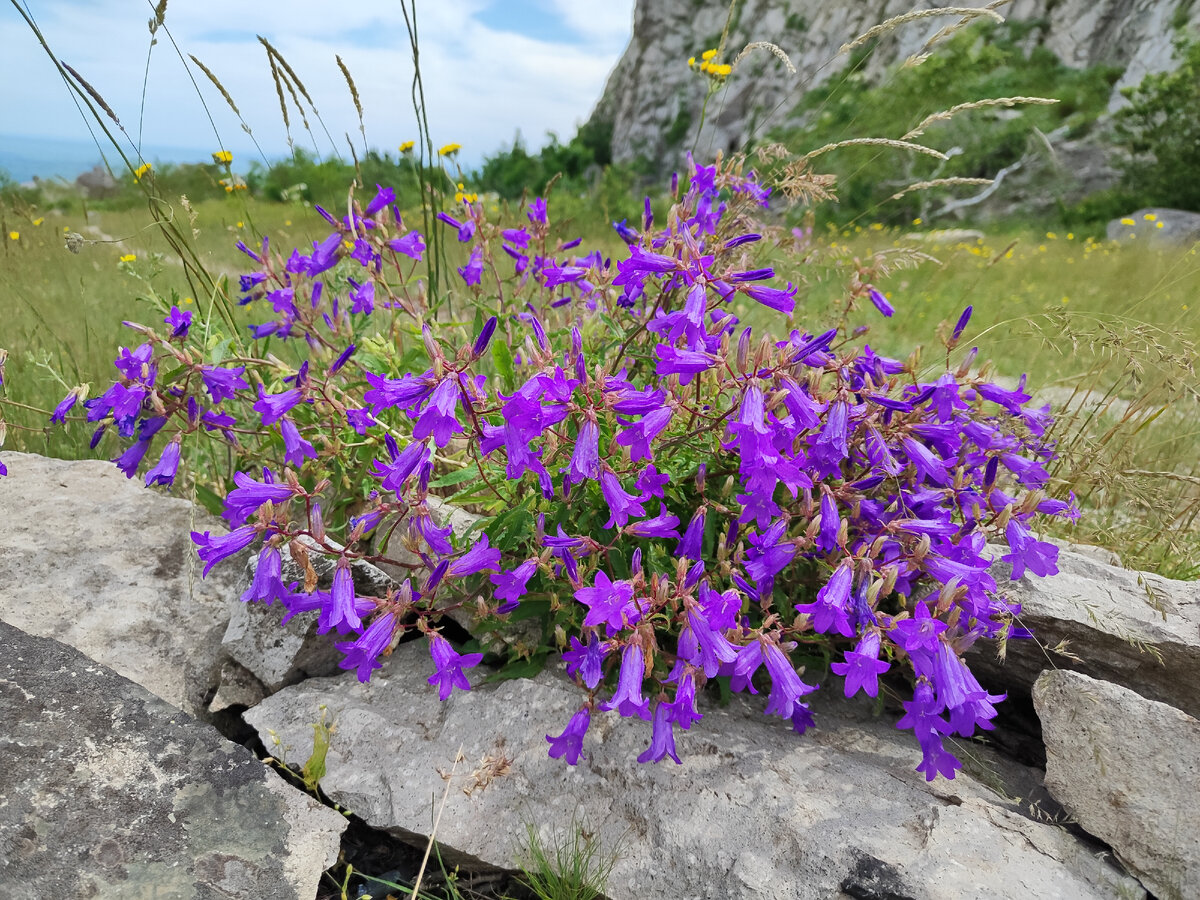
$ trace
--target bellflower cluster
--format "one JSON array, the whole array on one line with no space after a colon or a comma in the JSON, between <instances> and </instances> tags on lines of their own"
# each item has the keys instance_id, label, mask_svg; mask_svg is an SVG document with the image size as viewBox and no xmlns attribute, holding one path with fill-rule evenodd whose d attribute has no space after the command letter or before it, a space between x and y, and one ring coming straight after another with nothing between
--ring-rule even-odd
<instances>
[{"instance_id":1,"label":"bellflower cluster","mask_svg":"<svg viewBox=\"0 0 1200 900\"><path fill-rule=\"evenodd\" d=\"M961 656L976 641L1028 638L1014 623L1020 608L997 591L989 542L1007 547L1000 559L1016 578L1056 572L1057 549L1036 537L1038 516L1078 516L1073 497L1048 496L1049 410L1032 408L1024 381L1008 389L964 367L930 374L875 352L848 323L794 321L799 289L755 254L773 243L753 219L770 201L770 188L736 159L698 166L673 187L669 214L656 216L648 199L635 225L615 224L625 251L615 259L554 237L556 226L544 198L533 199L518 223L494 224L469 193L429 218L436 236L406 229L386 187L341 219L319 209L331 231L325 239L289 252L242 247L257 268L240 279L241 301L258 322L224 344L196 342L207 330L176 309L134 349L121 349L112 386L82 404L87 420L131 442L116 462L132 478L155 443L162 449L145 482L171 486L189 447L215 443L239 462L238 472L209 491L232 532L192 534L206 569L257 545L258 565L245 602L280 603L285 618L312 611L358 678L366 682L405 633L425 636L439 699L471 688L470 670L486 662L543 663L557 652L586 699L558 736L546 735L550 755L577 764L594 717L605 714L647 722L642 762L681 761L677 735L703 720L697 700L708 682L721 679L731 691L765 695L764 710L801 734L815 723L806 701L822 675L801 666L824 647L846 695L908 694L898 726L913 731L926 777L952 777L961 764L945 741L991 727L998 701L978 684ZM451 612L476 612L491 633L520 618L541 637L457 649L440 629ZM859 277L847 307L881 319L904 315L904 306ZM358 561L384 563L401 573L383 596L364 595L353 574ZM435 278L430 244L462 250L458 277ZM300 567L304 581L283 583L284 553ZM312 558L332 560L332 578L322 588ZM454 504L480 516L470 528L456 524ZM970 322L968 308L946 342L952 350ZM754 336L742 317L779 324ZM55 410L56 421L70 416L77 393Z\"/></svg>"}]
</instances>

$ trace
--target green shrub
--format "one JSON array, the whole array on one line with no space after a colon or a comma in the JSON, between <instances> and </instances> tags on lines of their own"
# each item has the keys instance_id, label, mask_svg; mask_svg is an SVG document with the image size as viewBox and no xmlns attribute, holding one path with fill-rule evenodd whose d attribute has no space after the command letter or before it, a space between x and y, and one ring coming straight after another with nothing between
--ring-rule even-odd
<instances>
[{"instance_id":1,"label":"green shrub","mask_svg":"<svg viewBox=\"0 0 1200 900\"><path fill-rule=\"evenodd\" d=\"M1200 181L1195 177L1200 168L1200 42L1180 39L1175 46L1180 65L1172 71L1150 74L1136 87L1122 91L1131 103L1115 115L1115 130L1118 142L1130 153L1123 166L1123 187L1143 199L1141 205L1174 207L1200 212Z\"/></svg>"},{"instance_id":2,"label":"green shrub","mask_svg":"<svg viewBox=\"0 0 1200 900\"><path fill-rule=\"evenodd\" d=\"M1075 135L1087 129L1104 111L1110 91L1122 70L1104 66L1081 70L1070 69L1045 47L1023 48L1020 26L984 25L959 33L919 66L899 67L879 84L871 84L859 71L869 57L869 51L853 58L845 74L806 94L794 112L806 124L773 135L791 149L802 153L828 143L862 137L901 137L927 116L959 104L1003 97L1036 96L1059 100L1054 106L1018 106L1015 110L980 109L962 112L951 119L930 124L922 141L945 151L957 148L948 162L877 147L849 147L832 154L821 163L838 177L838 206L829 211L835 220L843 223L863 217L904 225L919 213L919 194L910 194L901 202L891 202L891 195L908 183L937 177L991 177L1023 156L1035 127L1046 133L1065 124Z\"/></svg>"}]
</instances>

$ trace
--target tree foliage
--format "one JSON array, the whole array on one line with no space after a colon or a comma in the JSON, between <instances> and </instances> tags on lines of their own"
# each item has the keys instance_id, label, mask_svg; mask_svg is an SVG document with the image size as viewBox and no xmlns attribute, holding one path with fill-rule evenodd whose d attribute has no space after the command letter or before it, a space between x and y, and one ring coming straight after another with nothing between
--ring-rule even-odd
<instances>
[{"instance_id":1,"label":"tree foliage","mask_svg":"<svg viewBox=\"0 0 1200 900\"><path fill-rule=\"evenodd\" d=\"M1181 40L1176 43L1176 55L1181 64L1171 71L1150 74L1136 87L1123 91L1130 103L1115 115L1115 130L1118 141L1130 155L1123 165L1123 183L1128 190L1143 199L1144 204L1200 211L1200 181L1195 177L1200 168L1200 41Z\"/></svg>"}]
</instances>

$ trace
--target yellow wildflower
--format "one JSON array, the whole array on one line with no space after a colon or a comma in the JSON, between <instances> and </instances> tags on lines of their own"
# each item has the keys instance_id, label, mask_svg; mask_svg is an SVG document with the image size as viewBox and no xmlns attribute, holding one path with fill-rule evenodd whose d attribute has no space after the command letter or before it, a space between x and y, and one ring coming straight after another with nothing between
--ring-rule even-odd
<instances>
[{"instance_id":1,"label":"yellow wildflower","mask_svg":"<svg viewBox=\"0 0 1200 900\"><path fill-rule=\"evenodd\" d=\"M724 78L731 74L732 70L732 66L729 64L722 64L718 65L710 65L710 73L719 78Z\"/></svg>"},{"instance_id":2,"label":"yellow wildflower","mask_svg":"<svg viewBox=\"0 0 1200 900\"><path fill-rule=\"evenodd\" d=\"M923 221L921 217L917 217L912 220L912 224L915 226L920 226Z\"/></svg>"},{"instance_id":3,"label":"yellow wildflower","mask_svg":"<svg viewBox=\"0 0 1200 900\"><path fill-rule=\"evenodd\" d=\"M212 153L214 163L228 165L232 163L233 157L231 151L222 150Z\"/></svg>"},{"instance_id":4,"label":"yellow wildflower","mask_svg":"<svg viewBox=\"0 0 1200 900\"><path fill-rule=\"evenodd\" d=\"M1127 217L1120 219L1120 224L1127 226L1135 226L1135 221L1131 218Z\"/></svg>"},{"instance_id":5,"label":"yellow wildflower","mask_svg":"<svg viewBox=\"0 0 1200 900\"><path fill-rule=\"evenodd\" d=\"M119 259L119 262L126 263L131 263L137 260L136 254L130 253L122 255Z\"/></svg>"},{"instance_id":6,"label":"yellow wildflower","mask_svg":"<svg viewBox=\"0 0 1200 900\"><path fill-rule=\"evenodd\" d=\"M20 236L19 232L14 230L9 232L9 238L14 241L18 240Z\"/></svg>"},{"instance_id":7,"label":"yellow wildflower","mask_svg":"<svg viewBox=\"0 0 1200 900\"><path fill-rule=\"evenodd\" d=\"M689 68L694 68L696 64L696 58L693 56L688 58L687 65L688 63Z\"/></svg>"},{"instance_id":8,"label":"yellow wildflower","mask_svg":"<svg viewBox=\"0 0 1200 900\"><path fill-rule=\"evenodd\" d=\"M717 49L710 49L703 52L701 58L706 62L711 61L717 54Z\"/></svg>"},{"instance_id":9,"label":"yellow wildflower","mask_svg":"<svg viewBox=\"0 0 1200 900\"><path fill-rule=\"evenodd\" d=\"M189 304L194 303L193 298L189 297L185 297L182 301L182 303L186 305Z\"/></svg>"},{"instance_id":10,"label":"yellow wildflower","mask_svg":"<svg viewBox=\"0 0 1200 900\"><path fill-rule=\"evenodd\" d=\"M44 217L39 217L33 220L32 225L36 227L41 225L44 221Z\"/></svg>"},{"instance_id":11,"label":"yellow wildflower","mask_svg":"<svg viewBox=\"0 0 1200 900\"><path fill-rule=\"evenodd\" d=\"M1147 213L1143 215L1143 219L1149 222L1153 222L1157 221L1157 216L1152 213Z\"/></svg>"},{"instance_id":12,"label":"yellow wildflower","mask_svg":"<svg viewBox=\"0 0 1200 900\"><path fill-rule=\"evenodd\" d=\"M399 153L411 153L415 147L415 142L411 140L399 144Z\"/></svg>"},{"instance_id":13,"label":"yellow wildflower","mask_svg":"<svg viewBox=\"0 0 1200 900\"><path fill-rule=\"evenodd\" d=\"M239 230L240 229L244 228L244 224L241 220L236 222L236 226Z\"/></svg>"},{"instance_id":14,"label":"yellow wildflower","mask_svg":"<svg viewBox=\"0 0 1200 900\"><path fill-rule=\"evenodd\" d=\"M1155 227L1159 229L1161 229L1164 227L1164 223L1161 221L1156 221L1155 223Z\"/></svg>"},{"instance_id":15,"label":"yellow wildflower","mask_svg":"<svg viewBox=\"0 0 1200 900\"><path fill-rule=\"evenodd\" d=\"M134 172L135 181L136 180L140 181L142 177L151 171L152 167L151 163L147 162L137 168Z\"/></svg>"},{"instance_id":16,"label":"yellow wildflower","mask_svg":"<svg viewBox=\"0 0 1200 900\"><path fill-rule=\"evenodd\" d=\"M448 143L440 148L438 152L440 156L451 156L456 153L461 149L461 145L457 143Z\"/></svg>"}]
</instances>

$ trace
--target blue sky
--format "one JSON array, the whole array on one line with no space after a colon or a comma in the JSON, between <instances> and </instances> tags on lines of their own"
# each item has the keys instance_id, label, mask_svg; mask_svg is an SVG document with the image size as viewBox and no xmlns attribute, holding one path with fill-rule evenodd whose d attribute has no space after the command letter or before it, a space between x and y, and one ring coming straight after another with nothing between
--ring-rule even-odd
<instances>
[{"instance_id":1,"label":"blue sky","mask_svg":"<svg viewBox=\"0 0 1200 900\"><path fill-rule=\"evenodd\" d=\"M460 142L463 162L472 165L521 133L529 145L540 146L548 130L567 137L589 113L631 35L633 0L417 0L422 69L430 125L435 143ZM286 154L288 145L265 53L255 36L262 33L281 51L306 85L335 144L344 154L347 132L361 146L358 122L334 55L343 57L362 95L368 144L388 150L417 135L410 98L412 69L403 17L395 0L331 3L320 0L170 0L165 23L184 54L192 53L219 75L268 157ZM25 0L56 55L79 71L107 100L136 141L151 3L134 0ZM0 85L0 133L73 141L89 141L88 130L46 56L14 8L0 4L0 37L6 77ZM203 75L191 68L216 123L219 140L170 41L162 33L152 53L142 130L144 147L217 149L219 143L245 160L254 147L237 120ZM305 133L292 114L295 144L330 152L323 129L310 119L316 138Z\"/></svg>"}]
</instances>

